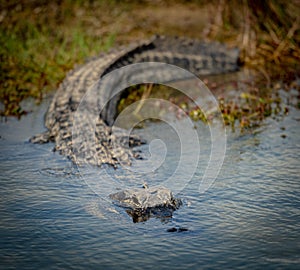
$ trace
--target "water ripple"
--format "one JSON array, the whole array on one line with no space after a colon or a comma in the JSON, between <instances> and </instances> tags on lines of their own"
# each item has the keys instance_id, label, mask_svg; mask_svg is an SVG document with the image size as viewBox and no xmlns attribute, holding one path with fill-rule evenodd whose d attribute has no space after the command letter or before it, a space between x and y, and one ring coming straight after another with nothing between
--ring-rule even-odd
<instances>
[{"instance_id":1,"label":"water ripple","mask_svg":"<svg viewBox=\"0 0 300 270\"><path fill-rule=\"evenodd\" d=\"M184 206L174 213L173 218L167 222L162 222L158 219L151 219L144 223L133 224L129 216L121 209L114 208L110 203L95 195L72 164L68 160L52 152L52 145L33 145L18 141L1 140L0 167L1 171L0 180L0 266L7 269L29 269L37 268L62 269L66 268L83 269L151 269L155 266L163 269L270 268L268 269L297 268L299 264L300 244L300 202L299 139L300 127L298 122L299 112L291 110L290 115L280 122L269 120L261 131L255 134L238 137L229 133L227 154L223 168L213 187L203 194L199 194L197 188L207 162L206 133L202 134L203 155L196 174L192 180L180 194L184 202ZM124 174L112 170L111 173L118 177L120 181L128 181L128 185L143 182L143 178L134 178L135 174ZM159 171L154 172L153 176L158 181L169 175L165 170L177 164L177 158L170 158L169 163ZM189 231L181 232L167 232L172 227L176 228L185 227ZM102 186L103 195L109 194L111 186ZM281 126L287 127L285 131L286 139L281 138ZM176 152L176 144L169 148ZM91 170L89 177L95 176ZM98 170L96 176L102 177Z\"/></svg>"}]
</instances>

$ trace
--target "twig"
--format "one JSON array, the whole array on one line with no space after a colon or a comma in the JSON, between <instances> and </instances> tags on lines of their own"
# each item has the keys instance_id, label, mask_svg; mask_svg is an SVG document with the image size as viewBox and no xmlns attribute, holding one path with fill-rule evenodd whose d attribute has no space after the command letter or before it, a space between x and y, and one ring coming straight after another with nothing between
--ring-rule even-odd
<instances>
[{"instance_id":1,"label":"twig","mask_svg":"<svg viewBox=\"0 0 300 270\"><path fill-rule=\"evenodd\" d=\"M137 115L141 109L144 104L145 101L149 96L152 90L153 86L153 84L148 84L150 85L145 86L143 94L141 98L141 100L138 104L138 105L133 112L133 114Z\"/></svg>"},{"instance_id":2,"label":"twig","mask_svg":"<svg viewBox=\"0 0 300 270\"><path fill-rule=\"evenodd\" d=\"M292 38L294 35L294 34L299 27L299 19L297 19L293 24L291 28L289 30L286 36L279 44L273 54L273 59L277 59L282 51L285 47L287 44L288 40Z\"/></svg>"}]
</instances>

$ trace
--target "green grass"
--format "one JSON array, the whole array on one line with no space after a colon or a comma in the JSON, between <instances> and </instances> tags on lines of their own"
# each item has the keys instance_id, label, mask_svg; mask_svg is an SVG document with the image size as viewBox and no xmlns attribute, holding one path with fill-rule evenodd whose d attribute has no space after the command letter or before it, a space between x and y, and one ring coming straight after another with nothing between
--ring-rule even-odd
<instances>
[{"instance_id":1,"label":"green grass","mask_svg":"<svg viewBox=\"0 0 300 270\"><path fill-rule=\"evenodd\" d=\"M0 98L5 103L5 108L4 115L10 114L17 115L22 114L22 110L20 107L19 102L23 99L30 96L40 100L47 91L55 89L65 76L66 72L72 68L75 63L82 63L86 58L97 54L102 51L105 51L113 45L114 41L114 36L113 34L102 40L86 35L84 30L77 26L66 36L62 33L58 32L52 36L48 29L43 28L39 29L34 25L29 24L22 26L27 29L14 29L15 31L10 33L0 30L0 44L1 42L0 53L1 60L0 69L0 79L1 83Z\"/></svg>"},{"instance_id":2,"label":"green grass","mask_svg":"<svg viewBox=\"0 0 300 270\"><path fill-rule=\"evenodd\" d=\"M29 20L15 19L16 14L11 14L12 20L0 25L0 100L4 103L5 109L0 113L3 115L14 115L19 116L25 113L20 106L20 102L25 98L30 97L34 97L39 102L45 93L55 90L65 76L67 71L73 68L75 63L82 63L87 58L98 54L102 51L106 51L113 46L116 34L112 33L101 38L91 35L86 32L86 27L79 21L71 22L74 16L70 13L65 19L65 24L61 26L55 18L49 16L50 21L48 24L44 22L47 17L45 13L42 17L34 16ZM29 12L24 11L22 15L29 15Z\"/></svg>"}]
</instances>

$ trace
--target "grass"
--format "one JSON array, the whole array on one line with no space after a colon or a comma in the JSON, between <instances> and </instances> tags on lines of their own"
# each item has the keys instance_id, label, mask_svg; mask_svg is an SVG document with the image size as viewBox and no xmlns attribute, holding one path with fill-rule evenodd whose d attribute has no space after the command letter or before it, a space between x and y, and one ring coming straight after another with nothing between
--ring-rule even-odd
<instances>
[{"instance_id":1,"label":"grass","mask_svg":"<svg viewBox=\"0 0 300 270\"><path fill-rule=\"evenodd\" d=\"M118 44L123 44L156 34L186 35L192 37L220 41L241 48L241 59L247 67L254 69L260 74L259 79L263 78L263 83L256 82L260 91L253 92L250 86L248 92L233 104L230 100L220 99L220 105L223 109L225 122L231 125L239 120L241 127L251 126L256 120L257 111L262 110L265 117L268 105L273 99L274 86L278 81L290 83L299 73L300 53L299 19L300 9L296 0L288 1L249 1L226 0L214 1L158 1L153 3L149 1L73 1L67 0L47 2L34 0L30 1L0 1L0 99L5 107L0 113L5 116L13 115L20 117L24 112L19 102L28 97L34 97L39 103L45 94L56 89L67 73L76 64L83 63L86 58L96 55ZM196 118L203 118L200 113L191 111L190 115ZM144 92L138 92L128 99L140 98ZM248 111L243 108L245 102L252 108ZM268 89L267 96L264 89ZM123 101L124 105L129 101Z\"/></svg>"},{"instance_id":2,"label":"grass","mask_svg":"<svg viewBox=\"0 0 300 270\"><path fill-rule=\"evenodd\" d=\"M47 6L41 15L42 9L37 8L33 10L29 8L18 12L17 6L9 15L12 17L6 22L1 24L0 29L0 99L3 103L5 107L1 114L6 116L11 115L19 116L25 113L20 106L20 102L27 97L34 97L37 101L41 101L44 94L57 88L58 84L62 81L68 70L72 69L75 63L79 64L92 55L95 55L102 51L106 51L113 46L115 37L114 32L101 38L91 35L86 32L85 26L81 21L73 22L75 14L76 6L71 5L72 9L67 12L64 25L59 25L59 20L56 18L57 12L48 13ZM66 0L65 9L70 8ZM23 19L27 16L32 16L29 20ZM21 18L15 18L20 14ZM49 20L48 24L45 22Z\"/></svg>"}]
</instances>

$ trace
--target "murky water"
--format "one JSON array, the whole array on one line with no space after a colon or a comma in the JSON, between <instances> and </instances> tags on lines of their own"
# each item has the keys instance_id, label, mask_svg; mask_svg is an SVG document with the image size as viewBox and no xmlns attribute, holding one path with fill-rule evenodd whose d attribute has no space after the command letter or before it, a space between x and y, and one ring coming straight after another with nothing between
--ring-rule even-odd
<instances>
[{"instance_id":1,"label":"murky water","mask_svg":"<svg viewBox=\"0 0 300 270\"><path fill-rule=\"evenodd\" d=\"M179 195L184 201L184 206L174 213L173 218L167 220L151 219L144 223L134 223L125 212L112 206L109 202L101 197L109 192L109 185L100 179L103 172L90 170L89 175L78 169L66 159L51 151L53 145L33 145L25 141L32 135L42 130L43 114L48 104L34 108L34 112L18 121L12 118L6 123L1 123L0 154L0 182L0 269L188 269L250 269L299 269L300 261L300 173L299 165L300 151L300 111L291 107L289 115L280 120L270 118L252 135L238 136L229 132L225 162L218 178L210 189L203 194L198 194L198 186L207 162L209 148L209 129L201 124L197 124L197 130L201 140L201 154L198 170ZM145 176L119 170L106 169L119 183L132 186L146 182L155 184L168 177L178 163L178 139L174 131L162 123L152 123L143 131L148 138L158 138L165 141L168 151L164 165L157 170ZM88 184L95 183L95 177L99 180L102 196L97 196ZM166 232L171 227L182 227L189 229L184 232ZM94 179L91 183L88 179Z\"/></svg>"}]
</instances>

